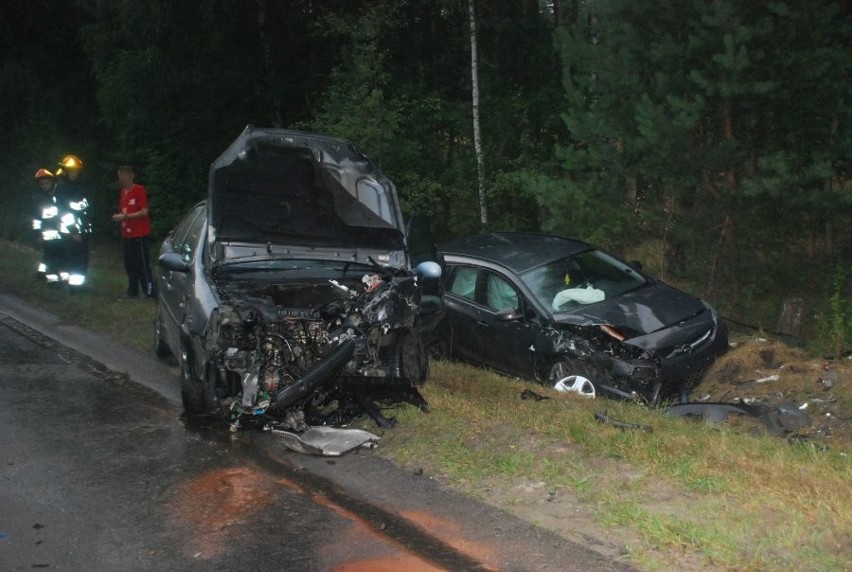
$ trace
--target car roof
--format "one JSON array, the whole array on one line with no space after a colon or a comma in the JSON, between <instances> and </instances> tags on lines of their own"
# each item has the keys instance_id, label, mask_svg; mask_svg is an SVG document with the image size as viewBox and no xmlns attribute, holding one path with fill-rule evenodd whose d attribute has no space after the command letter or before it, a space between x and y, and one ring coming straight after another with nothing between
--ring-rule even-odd
<instances>
[{"instance_id":1,"label":"car roof","mask_svg":"<svg viewBox=\"0 0 852 572\"><path fill-rule=\"evenodd\" d=\"M497 263L519 274L552 261L590 249L590 245L582 241L565 237L540 233L506 232L493 232L463 238L444 244L441 249L444 255L456 255L470 257Z\"/></svg>"}]
</instances>

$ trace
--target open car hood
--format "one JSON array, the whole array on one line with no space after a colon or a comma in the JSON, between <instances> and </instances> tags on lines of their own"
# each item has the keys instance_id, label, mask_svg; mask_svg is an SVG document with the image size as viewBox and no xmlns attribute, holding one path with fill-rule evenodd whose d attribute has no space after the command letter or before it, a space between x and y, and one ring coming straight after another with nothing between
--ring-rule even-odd
<instances>
[{"instance_id":1,"label":"open car hood","mask_svg":"<svg viewBox=\"0 0 852 572\"><path fill-rule=\"evenodd\" d=\"M320 247L379 248L404 251L404 226L394 186L368 159L346 140L291 130L255 128L249 125L234 142L210 165L208 203L208 243L245 243Z\"/></svg>"}]
</instances>

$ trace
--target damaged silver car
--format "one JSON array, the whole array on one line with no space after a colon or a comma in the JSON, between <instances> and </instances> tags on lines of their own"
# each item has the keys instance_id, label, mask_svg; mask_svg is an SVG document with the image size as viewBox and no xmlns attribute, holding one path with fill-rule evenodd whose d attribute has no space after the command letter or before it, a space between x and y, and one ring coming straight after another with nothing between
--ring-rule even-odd
<instances>
[{"instance_id":1,"label":"damaged silver car","mask_svg":"<svg viewBox=\"0 0 852 572\"><path fill-rule=\"evenodd\" d=\"M506 374L550 384L559 390L655 403L672 398L683 399L702 373L728 347L727 325L708 303L642 273L639 268L581 241L552 235L525 233L493 233L461 239L441 247L446 266L444 289L446 316L437 354L484 366Z\"/></svg>"},{"instance_id":2,"label":"damaged silver car","mask_svg":"<svg viewBox=\"0 0 852 572\"><path fill-rule=\"evenodd\" d=\"M429 261L412 270L404 224L393 184L347 140L309 133L249 127L210 166L208 199L194 206L162 244L158 261L158 294L155 330L157 355L175 355L181 369L183 405L188 415L215 415L226 419L233 430L251 425L301 431L310 426L339 425L366 413L383 426L393 422L381 413L382 404L404 402L427 407L416 388L428 378L428 364L420 329L420 291L423 280L440 277L440 267Z\"/></svg>"}]
</instances>

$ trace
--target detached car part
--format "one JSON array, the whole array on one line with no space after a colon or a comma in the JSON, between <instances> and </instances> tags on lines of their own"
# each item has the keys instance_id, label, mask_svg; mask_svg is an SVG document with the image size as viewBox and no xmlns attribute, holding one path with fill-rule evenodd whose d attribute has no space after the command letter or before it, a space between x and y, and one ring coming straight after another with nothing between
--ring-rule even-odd
<instances>
[{"instance_id":1,"label":"detached car part","mask_svg":"<svg viewBox=\"0 0 852 572\"><path fill-rule=\"evenodd\" d=\"M682 417L687 416L698 416L713 422L721 422L726 420L730 414L739 414L754 418L762 422L770 434L775 435L794 432L810 424L811 420L807 414L793 404L785 402L776 407L771 407L764 405L754 405L734 403L712 402L697 403L689 402L669 406L664 410L665 414Z\"/></svg>"}]
</instances>

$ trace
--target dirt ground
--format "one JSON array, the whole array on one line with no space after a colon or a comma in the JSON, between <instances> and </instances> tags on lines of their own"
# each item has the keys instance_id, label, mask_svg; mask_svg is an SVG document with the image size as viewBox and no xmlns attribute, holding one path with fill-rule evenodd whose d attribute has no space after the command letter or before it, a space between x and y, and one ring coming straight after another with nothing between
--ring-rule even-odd
<instances>
[{"instance_id":1,"label":"dirt ground","mask_svg":"<svg viewBox=\"0 0 852 572\"><path fill-rule=\"evenodd\" d=\"M811 358L803 351L780 342L757 337L732 339L732 346L728 353L717 360L690 396L690 401L702 403L719 402L749 405L762 415L758 417L736 413L728 415L724 422L767 431L790 440L808 441L819 446L849 450L852 443L852 357L848 355L839 359Z\"/></svg>"}]
</instances>

